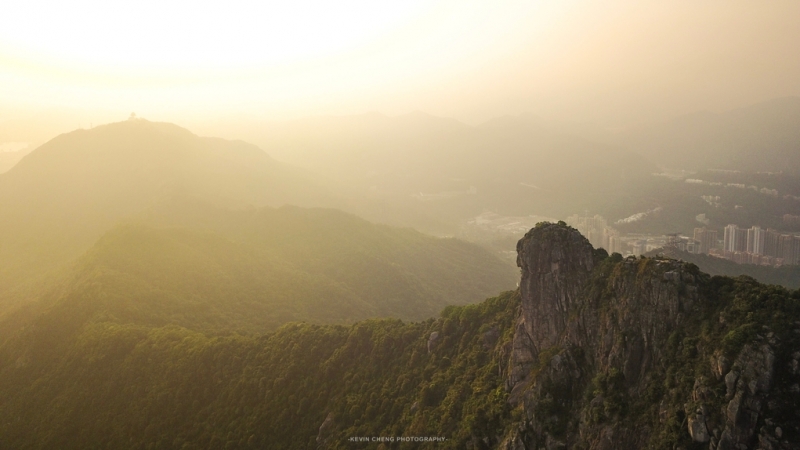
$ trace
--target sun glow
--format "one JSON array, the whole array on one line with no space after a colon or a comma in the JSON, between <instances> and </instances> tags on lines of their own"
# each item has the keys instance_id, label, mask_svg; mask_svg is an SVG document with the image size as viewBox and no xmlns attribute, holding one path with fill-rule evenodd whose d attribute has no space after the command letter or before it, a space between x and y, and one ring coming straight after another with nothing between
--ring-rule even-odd
<instances>
[{"instance_id":1,"label":"sun glow","mask_svg":"<svg viewBox=\"0 0 800 450\"><path fill-rule=\"evenodd\" d=\"M71 102L107 104L111 100L163 106L163 102L187 104L233 102L239 105L255 101L273 103L291 99L302 103L304 97L363 89L435 71L475 53L516 28L528 8L519 3L509 3L502 8L488 8L477 2L374 2L355 0L336 2L303 1L291 2L200 2L162 1L114 2L85 0L76 2L16 2L6 6L0 34L0 70L8 99L34 101L39 97Z\"/></svg>"},{"instance_id":2,"label":"sun glow","mask_svg":"<svg viewBox=\"0 0 800 450\"><path fill-rule=\"evenodd\" d=\"M324 114L354 114L372 111L398 115L418 109L475 123L499 115L533 112L551 117L602 121L617 125L644 117L666 117L699 109L722 109L784 95L799 95L800 60L794 56L800 33L793 20L800 12L800 3L786 0L759 6L742 0L689 3L577 0L559 2L454 0L389 2L304 0L291 2L142 0L129 2L89 0L68 2L32 1L6 2L0 20L0 112L62 108L115 111L113 115L82 120L108 121L126 117L132 110L152 119L183 122L224 117L279 119Z\"/></svg>"}]
</instances>

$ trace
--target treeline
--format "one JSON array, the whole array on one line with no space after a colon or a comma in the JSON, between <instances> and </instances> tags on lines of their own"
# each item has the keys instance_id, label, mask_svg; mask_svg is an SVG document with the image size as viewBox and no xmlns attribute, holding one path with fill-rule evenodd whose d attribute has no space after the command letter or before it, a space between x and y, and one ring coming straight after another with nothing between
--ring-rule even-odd
<instances>
[{"instance_id":1,"label":"treeline","mask_svg":"<svg viewBox=\"0 0 800 450\"><path fill-rule=\"evenodd\" d=\"M481 436L501 436L510 414L503 385L502 351L510 340L519 300L517 294L509 292L479 304L445 309L439 319L407 324L397 320L371 320L348 327L293 323L264 336L209 336L177 326L151 328L94 321L44 347L18 341L1 349L0 365L0 448L316 448L318 437L334 448L352 448L349 436L443 436L448 440L436 448L463 448ZM320 431L321 424L330 416L329 427ZM429 344L432 332L440 335Z\"/></svg>"},{"instance_id":2,"label":"treeline","mask_svg":"<svg viewBox=\"0 0 800 450\"><path fill-rule=\"evenodd\" d=\"M50 311L0 346L0 448L28 449L49 448L312 449L321 444L329 448L496 448L524 419L525 409L508 405L508 369L520 300L518 292L507 292L478 304L446 307L437 318L409 324L396 319L368 320L350 326L291 323L267 334L208 333L174 325L155 326L106 320L100 315L82 316ZM724 399L725 380L713 375L709 357L722 354L732 362L745 344L776 340L776 372L769 415L778 423L793 424L800 394L792 390L793 376L786 370L800 341L796 321L800 314L800 292L762 285L751 279L699 276L699 300L670 336L655 371L644 375L643 391L630 393L623 372L595 366L588 357L579 371L587 375L584 391L559 392L557 380L532 376L532 389L544 393L531 410L556 438L570 429L566 424L634 430L649 429L653 448L671 448L675 443L695 448L687 434L685 405L701 379ZM629 274L643 283L663 283L658 262L607 257L599 260L586 295L602 303ZM447 439L442 443L353 443L351 437L433 436ZM561 348L543 350L532 370L545 374ZM782 424L786 439L798 439L798 430ZM718 413L712 412L709 420L725 421Z\"/></svg>"}]
</instances>

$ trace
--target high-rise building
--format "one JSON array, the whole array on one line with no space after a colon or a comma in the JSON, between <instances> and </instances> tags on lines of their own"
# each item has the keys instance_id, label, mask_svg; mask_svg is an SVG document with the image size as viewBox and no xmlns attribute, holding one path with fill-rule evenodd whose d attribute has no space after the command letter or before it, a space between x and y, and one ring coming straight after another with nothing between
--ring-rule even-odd
<instances>
[{"instance_id":1,"label":"high-rise building","mask_svg":"<svg viewBox=\"0 0 800 450\"><path fill-rule=\"evenodd\" d=\"M598 215L592 216L584 216L574 215L567 218L566 222L571 226L575 228L591 242L594 247L598 248L607 246L607 237L604 230L607 228L607 222L603 217Z\"/></svg>"},{"instance_id":2,"label":"high-rise building","mask_svg":"<svg viewBox=\"0 0 800 450\"><path fill-rule=\"evenodd\" d=\"M773 257L780 257L779 252L779 242L781 234L777 231L773 229L767 228L765 235L764 254Z\"/></svg>"},{"instance_id":3,"label":"high-rise building","mask_svg":"<svg viewBox=\"0 0 800 450\"><path fill-rule=\"evenodd\" d=\"M747 234L746 251L753 254L760 255L764 254L764 247L766 234L765 231L758 226L754 226L747 230Z\"/></svg>"},{"instance_id":4,"label":"high-rise building","mask_svg":"<svg viewBox=\"0 0 800 450\"><path fill-rule=\"evenodd\" d=\"M626 254L628 250L627 249L627 243L618 236L609 236L609 246L607 250L609 254L614 253L618 253L622 255Z\"/></svg>"},{"instance_id":5,"label":"high-rise building","mask_svg":"<svg viewBox=\"0 0 800 450\"><path fill-rule=\"evenodd\" d=\"M631 246L632 252L634 256L638 256L643 255L646 251L646 247L647 241L645 240L638 240L633 242L632 241Z\"/></svg>"},{"instance_id":6,"label":"high-rise building","mask_svg":"<svg viewBox=\"0 0 800 450\"><path fill-rule=\"evenodd\" d=\"M793 238L792 246L793 250L793 259L791 263L791 264L798 265L800 264L800 236L795 235Z\"/></svg>"},{"instance_id":7,"label":"high-rise building","mask_svg":"<svg viewBox=\"0 0 800 450\"><path fill-rule=\"evenodd\" d=\"M727 252L736 252L736 241L738 226L734 224L730 224L724 228L724 243L723 250Z\"/></svg>"},{"instance_id":8,"label":"high-rise building","mask_svg":"<svg viewBox=\"0 0 800 450\"><path fill-rule=\"evenodd\" d=\"M735 251L742 252L747 252L747 240L748 234L746 229L737 228L735 238Z\"/></svg>"},{"instance_id":9,"label":"high-rise building","mask_svg":"<svg viewBox=\"0 0 800 450\"><path fill-rule=\"evenodd\" d=\"M610 238L619 235L618 231L613 228L609 227L603 227L603 235L602 239L603 243L602 248L606 249L609 253L613 253Z\"/></svg>"},{"instance_id":10,"label":"high-rise building","mask_svg":"<svg viewBox=\"0 0 800 450\"><path fill-rule=\"evenodd\" d=\"M717 231L704 228L695 228L693 239L698 242L697 253L708 254L712 248L716 248L717 242Z\"/></svg>"},{"instance_id":11,"label":"high-rise building","mask_svg":"<svg viewBox=\"0 0 800 450\"><path fill-rule=\"evenodd\" d=\"M778 244L778 257L783 259L783 265L793 265L798 264L798 259L800 259L800 239L796 236L790 235L781 235Z\"/></svg>"}]
</instances>

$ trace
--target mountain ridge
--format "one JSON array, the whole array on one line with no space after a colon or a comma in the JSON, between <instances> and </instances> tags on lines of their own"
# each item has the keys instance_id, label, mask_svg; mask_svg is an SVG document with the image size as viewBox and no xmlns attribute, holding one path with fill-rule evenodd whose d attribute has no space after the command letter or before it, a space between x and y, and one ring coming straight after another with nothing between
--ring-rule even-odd
<instances>
[{"instance_id":1,"label":"mountain ridge","mask_svg":"<svg viewBox=\"0 0 800 450\"><path fill-rule=\"evenodd\" d=\"M541 223L518 242L521 288L474 305L446 307L439 318L408 324L395 320L368 320L348 327L289 324L267 335L209 337L178 327L150 328L97 322L81 331L77 340L60 343L67 350L43 356L6 343L0 349L0 443L15 447L41 447L58 441L63 448L78 448L89 444L127 448L150 445L227 446L243 448L353 448L353 437L372 436L386 438L363 446L524 450L535 448L677 448L728 450L743 448L800 449L797 405L800 398L800 321L800 291L761 285L750 278L709 277L690 264L662 258L624 258L593 249L583 236L564 224Z\"/></svg>"},{"instance_id":2,"label":"mountain ridge","mask_svg":"<svg viewBox=\"0 0 800 450\"><path fill-rule=\"evenodd\" d=\"M292 320L344 324L373 317L390 317L419 320L435 315L445 305L475 302L494 292L514 286L514 274L508 265L481 247L461 241L427 236L413 230L374 224L336 210L285 207L229 212L198 203L190 213L186 201L178 201L178 209L169 204L138 219L116 226L104 234L92 247L21 312L1 318L0 340L16 329L36 321L36 314L54 314L80 323L98 321L154 327L172 324L207 333L234 332L266 332Z\"/></svg>"}]
</instances>

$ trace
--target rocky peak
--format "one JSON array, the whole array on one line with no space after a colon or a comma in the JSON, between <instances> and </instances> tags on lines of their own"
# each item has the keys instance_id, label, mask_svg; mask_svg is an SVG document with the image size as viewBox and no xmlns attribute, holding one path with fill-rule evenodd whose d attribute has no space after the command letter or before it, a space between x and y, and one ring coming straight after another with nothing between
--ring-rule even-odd
<instances>
[{"instance_id":1,"label":"rocky peak","mask_svg":"<svg viewBox=\"0 0 800 450\"><path fill-rule=\"evenodd\" d=\"M569 312L579 306L579 293L582 286L588 279L593 267L593 249L589 241L576 230L562 222L556 223L541 223L527 233L517 244L517 264L521 269L520 294L522 299L520 316L516 326L508 385L512 390L512 400L527 383L532 368L537 362L540 353L556 345L567 328Z\"/></svg>"},{"instance_id":2,"label":"rocky peak","mask_svg":"<svg viewBox=\"0 0 800 450\"><path fill-rule=\"evenodd\" d=\"M567 326L568 312L579 306L579 291L588 278L593 268L593 249L589 241L576 230L560 222L556 224L550 223L541 223L527 233L517 244L518 257L517 264L522 270L520 286L522 301L522 318L525 330L530 337L536 354L556 344Z\"/></svg>"},{"instance_id":3,"label":"rocky peak","mask_svg":"<svg viewBox=\"0 0 800 450\"><path fill-rule=\"evenodd\" d=\"M666 342L672 333L692 311L698 300L698 276L696 268L680 261L615 257L607 259L605 252L595 251L587 239L576 230L561 222L539 224L519 241L517 265L522 269L520 286L521 306L515 330L507 382L512 405L522 405L526 419L521 429L527 446L545 442L561 442L565 445L592 435L603 436L603 428L593 424L613 422L621 410L613 405L626 403L625 397L641 395L650 379L650 374L660 363ZM614 445L640 447L645 436L618 429ZM574 410L568 424L556 414L544 418L541 413ZM553 397L553 392L559 392L559 400ZM599 392L586 399L588 393Z\"/></svg>"}]
</instances>

